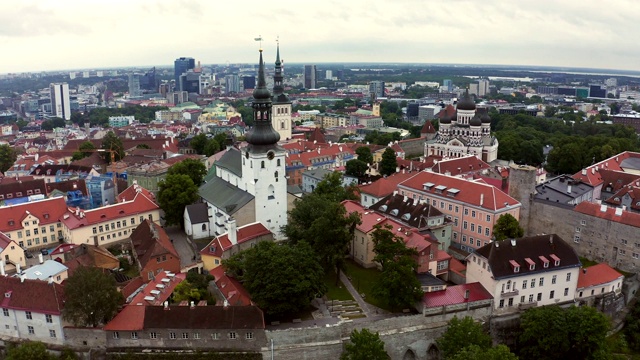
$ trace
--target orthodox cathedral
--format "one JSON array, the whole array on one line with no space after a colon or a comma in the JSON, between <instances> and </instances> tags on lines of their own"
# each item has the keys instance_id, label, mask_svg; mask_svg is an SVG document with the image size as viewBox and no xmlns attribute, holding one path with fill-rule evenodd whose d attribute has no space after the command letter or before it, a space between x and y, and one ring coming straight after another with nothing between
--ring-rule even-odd
<instances>
[{"instance_id":1,"label":"orthodox cathedral","mask_svg":"<svg viewBox=\"0 0 640 360\"><path fill-rule=\"evenodd\" d=\"M426 141L425 146L425 157L434 155L451 158L462 157L471 154L488 163L497 159L498 149L498 140L490 132L491 119L485 108L477 109L467 90L455 109L451 105L443 110L439 122L440 126L438 132L434 138Z\"/></svg>"}]
</instances>

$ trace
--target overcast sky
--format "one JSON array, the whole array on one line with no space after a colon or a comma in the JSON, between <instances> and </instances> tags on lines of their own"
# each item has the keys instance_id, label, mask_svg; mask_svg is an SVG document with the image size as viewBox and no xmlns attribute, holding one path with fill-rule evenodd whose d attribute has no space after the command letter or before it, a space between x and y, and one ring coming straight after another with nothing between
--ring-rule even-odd
<instances>
[{"instance_id":1,"label":"overcast sky","mask_svg":"<svg viewBox=\"0 0 640 360\"><path fill-rule=\"evenodd\" d=\"M276 37L280 38L282 59L291 63L351 62L397 62L536 65L640 70L638 38L640 34L640 4L635 0L539 0L533 1L511 0L324 0L320 1L290 0L259 1L249 0L28 0L13 1L1 0L0 9L0 73L51 70L155 65L170 65L176 57L189 56L204 63L256 63L258 45L253 39L262 34L266 60L274 59Z\"/></svg>"}]
</instances>

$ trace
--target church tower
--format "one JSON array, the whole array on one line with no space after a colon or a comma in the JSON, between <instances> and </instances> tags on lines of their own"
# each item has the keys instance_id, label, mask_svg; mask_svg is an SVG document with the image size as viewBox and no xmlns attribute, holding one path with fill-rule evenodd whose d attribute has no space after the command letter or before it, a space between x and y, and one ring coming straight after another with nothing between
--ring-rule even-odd
<instances>
[{"instance_id":1,"label":"church tower","mask_svg":"<svg viewBox=\"0 0 640 360\"><path fill-rule=\"evenodd\" d=\"M279 44L278 42L275 68L273 93L272 124L273 128L280 134L280 138L283 140L291 139L292 135L292 103L284 92L282 64L279 51Z\"/></svg>"},{"instance_id":2,"label":"church tower","mask_svg":"<svg viewBox=\"0 0 640 360\"><path fill-rule=\"evenodd\" d=\"M253 93L253 100L254 126L246 133L246 140L248 144L243 150L242 159L242 181L247 192L254 196L255 204L255 219L260 222L268 229L273 232L277 240L284 239L280 228L287 224L287 182L285 178L285 150L277 144L281 136L272 128L272 102L271 95L266 86L264 65L261 48L260 53L258 83Z\"/></svg>"}]
</instances>

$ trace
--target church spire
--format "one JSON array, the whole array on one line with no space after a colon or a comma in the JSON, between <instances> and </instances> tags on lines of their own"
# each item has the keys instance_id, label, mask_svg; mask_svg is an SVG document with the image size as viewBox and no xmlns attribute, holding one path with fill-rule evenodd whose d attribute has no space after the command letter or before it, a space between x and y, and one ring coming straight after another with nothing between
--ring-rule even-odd
<instances>
[{"instance_id":1,"label":"church spire","mask_svg":"<svg viewBox=\"0 0 640 360\"><path fill-rule=\"evenodd\" d=\"M281 102L280 100L287 101L289 99L280 99L280 97L284 92L283 84L282 63L280 58L279 47L279 41L277 44L277 52L275 64L274 81L273 93L275 102Z\"/></svg>"},{"instance_id":2,"label":"church spire","mask_svg":"<svg viewBox=\"0 0 640 360\"><path fill-rule=\"evenodd\" d=\"M264 145L274 145L279 141L280 136L273 128L271 122L271 112L272 104L271 95L266 85L264 65L262 53L262 49L260 49L259 67L258 74L258 83L253 92L253 103L252 103L254 118L254 126L246 133L246 141L251 145L263 146Z\"/></svg>"}]
</instances>

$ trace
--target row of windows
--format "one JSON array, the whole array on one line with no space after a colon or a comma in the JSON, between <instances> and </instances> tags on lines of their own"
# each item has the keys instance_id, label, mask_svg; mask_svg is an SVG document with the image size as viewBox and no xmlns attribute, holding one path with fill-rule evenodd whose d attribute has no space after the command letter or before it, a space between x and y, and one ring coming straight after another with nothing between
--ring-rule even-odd
<instances>
[{"instance_id":1,"label":"row of windows","mask_svg":"<svg viewBox=\"0 0 640 360\"><path fill-rule=\"evenodd\" d=\"M476 225L472 223L469 225L467 221L463 221L463 229L466 230L470 228L471 233L472 232L476 232L476 228L478 234L482 235L483 231L483 227L480 225ZM484 231L485 236L490 236L490 228L485 226ZM457 227L457 220L455 224Z\"/></svg>"},{"instance_id":2,"label":"row of windows","mask_svg":"<svg viewBox=\"0 0 640 360\"><path fill-rule=\"evenodd\" d=\"M514 304L514 297L510 297L507 302L507 306L512 307ZM536 297L535 298L536 301L542 301L543 295L542 293L538 293ZM549 294L549 299L554 299L555 297L555 290L551 290ZM501 299L499 303L499 308L504 308L505 306L505 299ZM534 294L530 294L528 298L528 302L530 303L534 302ZM524 295L520 297L520 303L525 303L526 299ZM565 288L564 291L564 296L568 296L569 292L569 288Z\"/></svg>"},{"instance_id":3,"label":"row of windows","mask_svg":"<svg viewBox=\"0 0 640 360\"><path fill-rule=\"evenodd\" d=\"M35 243L35 246L40 245L41 241L41 237L37 237L33 239L28 239L26 240L28 248L34 245ZM49 240L46 236L42 236L42 244L47 244ZM55 235L50 235L50 240L53 244L56 240ZM24 241L20 241L18 242L21 247L24 247Z\"/></svg>"},{"instance_id":4,"label":"row of windows","mask_svg":"<svg viewBox=\"0 0 640 360\"><path fill-rule=\"evenodd\" d=\"M110 224L102 225L92 228L93 234L101 233L101 232L119 229L127 226L127 221L125 218L124 220L112 222ZM135 218L132 217L130 220L130 225L135 225ZM139 222L142 223L144 220L144 216L141 215L139 218ZM153 221L153 215L149 213L148 218L151 221Z\"/></svg>"},{"instance_id":5,"label":"row of windows","mask_svg":"<svg viewBox=\"0 0 640 360\"><path fill-rule=\"evenodd\" d=\"M534 278L530 280L522 280L522 289L527 289L527 285L529 284L529 288L535 288L537 282L540 287L544 286L544 282L545 278L541 276L538 280ZM502 285L502 292L504 293L506 288L507 291L511 290L512 282L510 280L503 284ZM557 275L553 275L551 279L551 284L557 284ZM571 279L571 273L566 273L566 280L568 283ZM516 290L516 284L514 280L513 285L513 290Z\"/></svg>"},{"instance_id":6,"label":"row of windows","mask_svg":"<svg viewBox=\"0 0 640 360\"><path fill-rule=\"evenodd\" d=\"M33 195L34 193L37 194L41 194L41 190L39 189L35 189L33 190L26 190L26 196ZM18 198L23 197L23 193L21 192L16 192L16 197ZM7 199L9 199L13 198L13 193L10 193L6 194ZM4 200L4 197L6 197L2 194L0 194L0 200Z\"/></svg>"},{"instance_id":7,"label":"row of windows","mask_svg":"<svg viewBox=\"0 0 640 360\"><path fill-rule=\"evenodd\" d=\"M28 332L29 335L33 335L35 334L35 330L33 326L27 326ZM56 338L56 331L50 329L49 332L50 337L52 338ZM9 329L9 325L6 325L6 329Z\"/></svg>"},{"instance_id":8,"label":"row of windows","mask_svg":"<svg viewBox=\"0 0 640 360\"><path fill-rule=\"evenodd\" d=\"M183 339L201 339L200 333L198 332L191 333L187 332L182 332L180 338ZM227 332L227 338L233 340L238 339L238 332ZM156 332L149 332L149 339L158 339L160 334ZM217 340L221 339L221 333L211 333L211 340ZM140 338L138 332L135 331L130 333L130 338L136 340ZM253 332L246 332L245 335L245 339L250 340L254 338ZM177 332L169 332L169 339L177 339ZM113 339L120 339L120 335L117 331L112 333Z\"/></svg>"},{"instance_id":9,"label":"row of windows","mask_svg":"<svg viewBox=\"0 0 640 360\"><path fill-rule=\"evenodd\" d=\"M474 240L476 246L479 247L481 246L481 240L479 239L475 239L471 237L469 237L469 244L472 246L474 246ZM467 242L467 237L466 235L462 235L462 242L465 243ZM454 241L457 237L457 235L455 232L454 235ZM488 244L487 243L485 240L484 245Z\"/></svg>"},{"instance_id":10,"label":"row of windows","mask_svg":"<svg viewBox=\"0 0 640 360\"><path fill-rule=\"evenodd\" d=\"M25 316L27 320L31 320L33 319L33 315L31 311L25 311ZM45 319L47 323L52 323L52 315L48 314L45 314ZM9 313L9 309L5 308L3 308L3 315L6 317L10 316Z\"/></svg>"}]
</instances>

